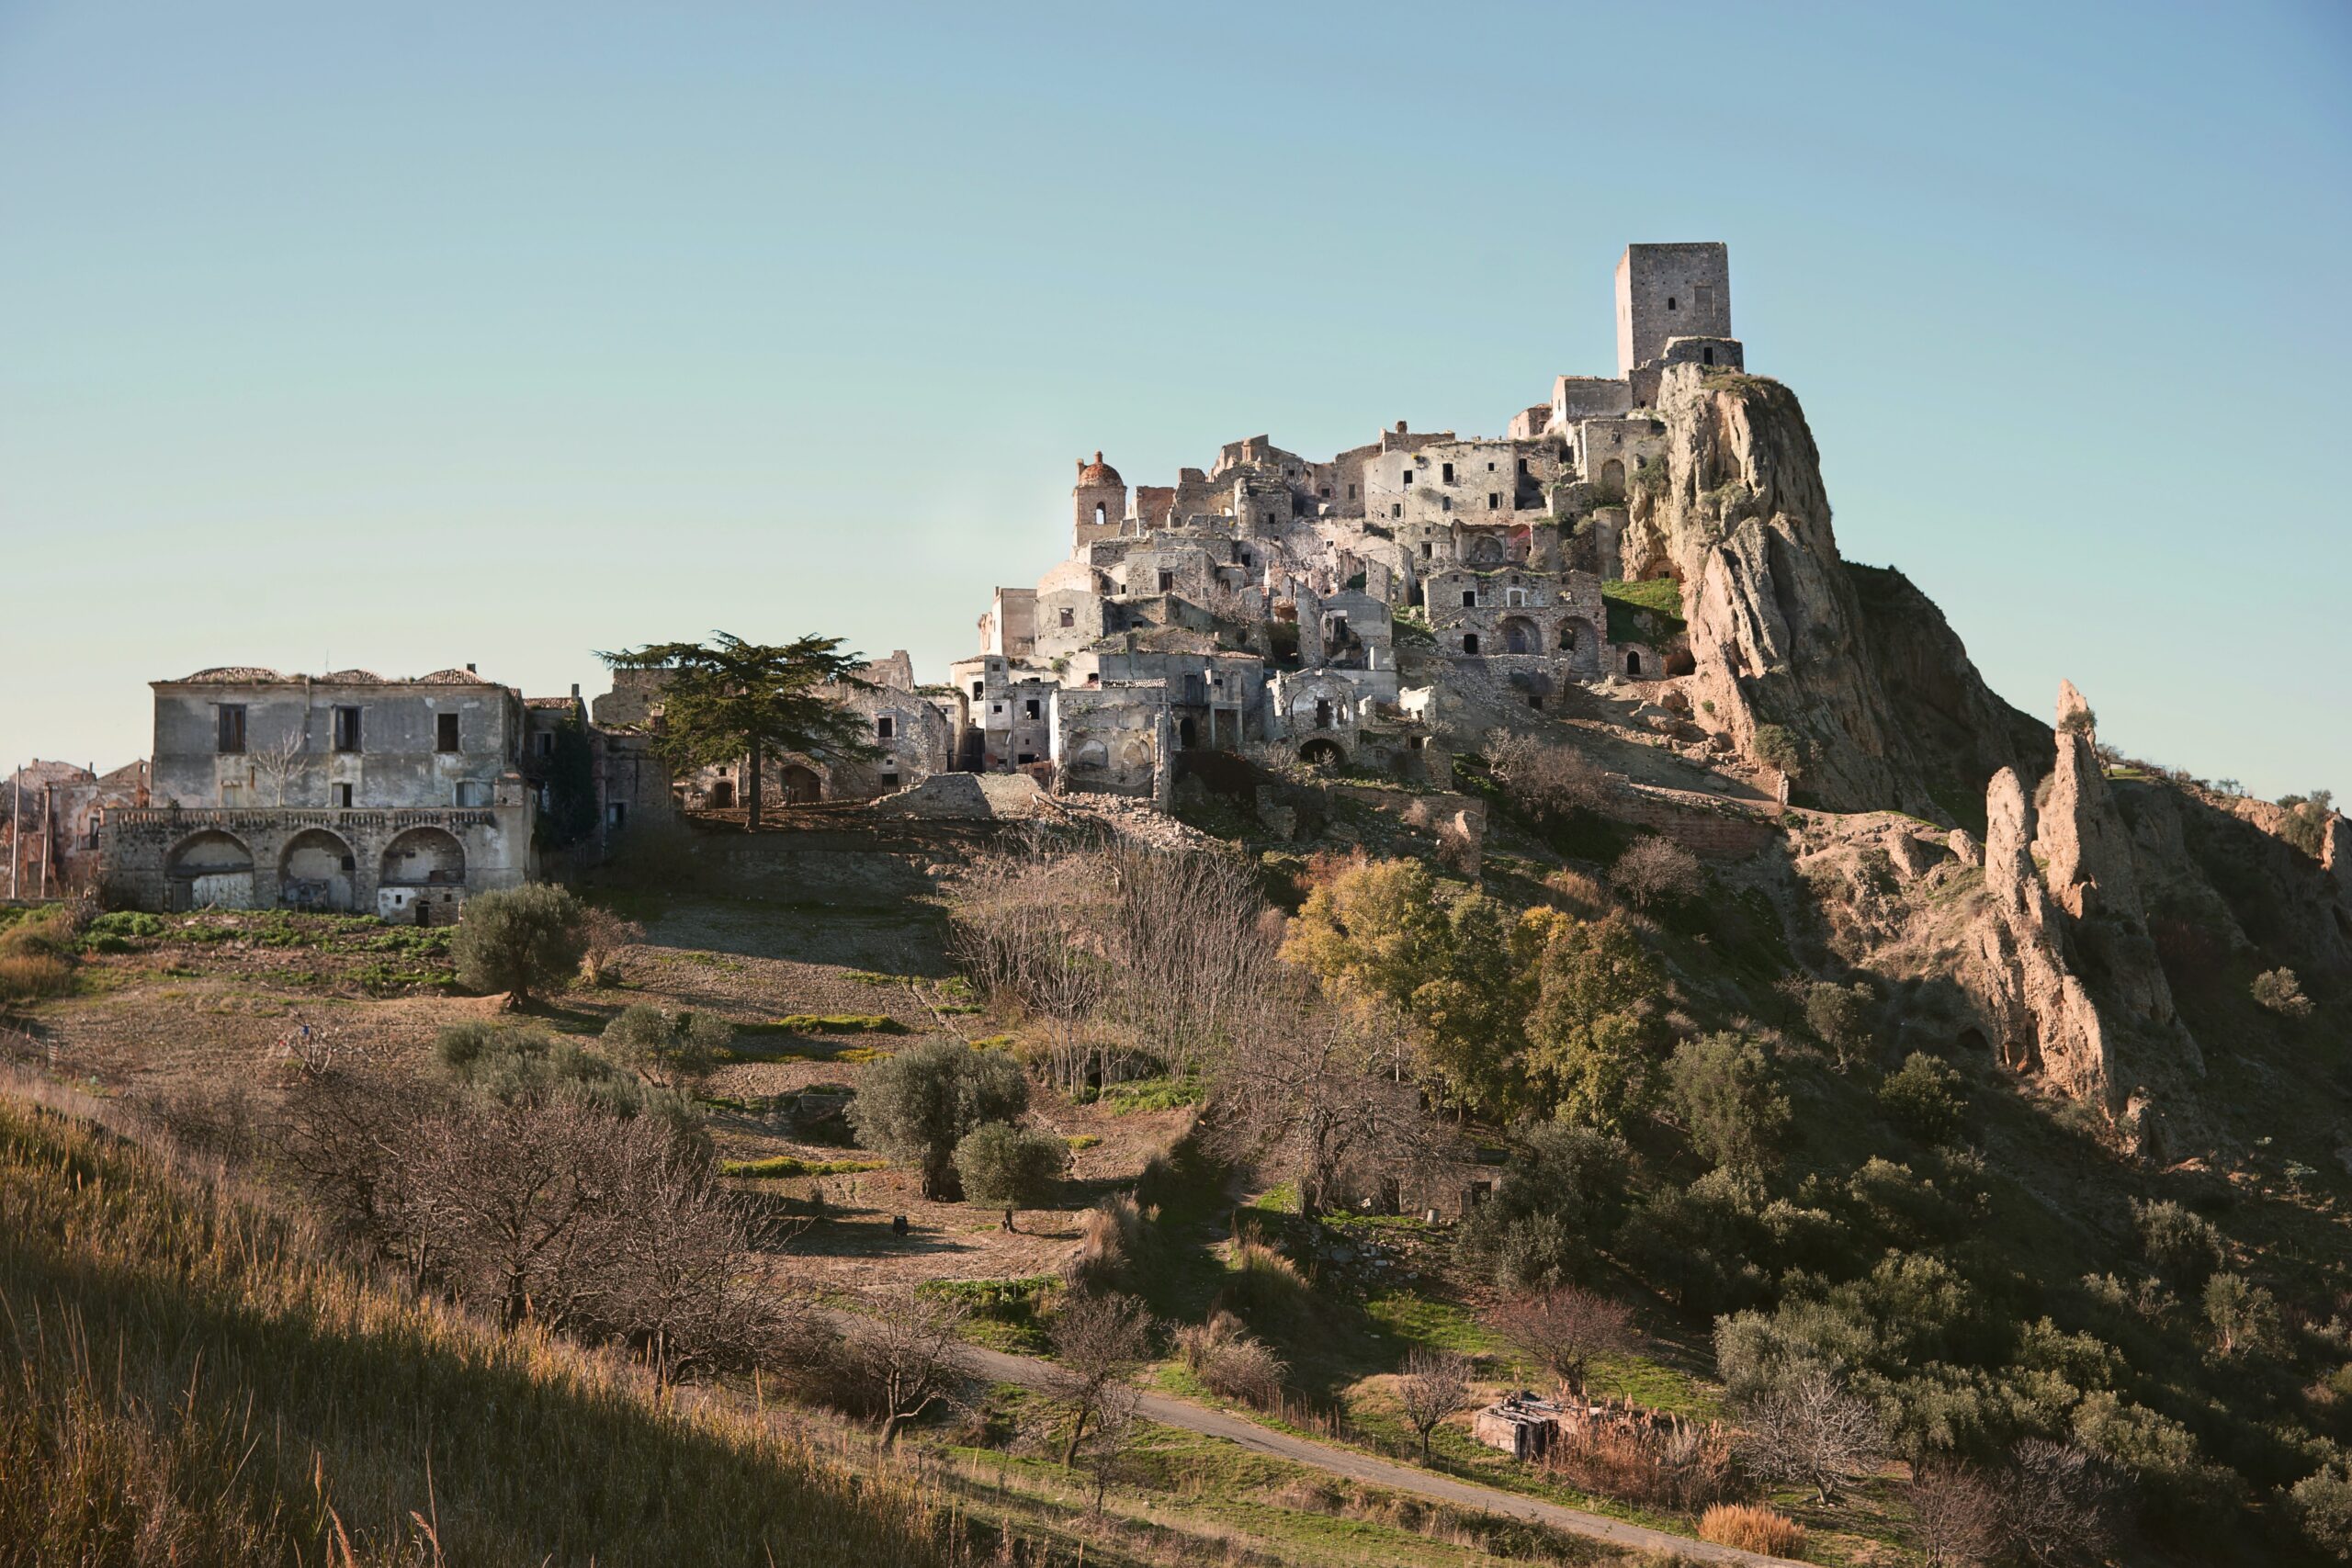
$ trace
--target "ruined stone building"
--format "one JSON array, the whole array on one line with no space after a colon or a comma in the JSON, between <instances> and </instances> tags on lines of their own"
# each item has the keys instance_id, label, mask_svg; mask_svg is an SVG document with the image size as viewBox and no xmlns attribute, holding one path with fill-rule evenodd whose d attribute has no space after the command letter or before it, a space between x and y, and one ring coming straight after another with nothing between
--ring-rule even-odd
<instances>
[{"instance_id":1,"label":"ruined stone building","mask_svg":"<svg viewBox=\"0 0 2352 1568\"><path fill-rule=\"evenodd\" d=\"M372 913L408 924L452 920L469 893L521 884L533 871L534 829L541 796L524 773L530 709L517 691L482 679L469 666L402 681L353 669L316 677L226 666L154 683L154 743L146 803L107 808L97 832L109 898L117 904L170 911L209 905Z\"/></svg>"},{"instance_id":2,"label":"ruined stone building","mask_svg":"<svg viewBox=\"0 0 2352 1568\"><path fill-rule=\"evenodd\" d=\"M1506 682L1538 708L1567 684L1666 676L1676 650L1611 638L1601 583L1620 575L1628 491L1663 456L1666 426L1649 415L1666 370L1683 363L1739 369L1745 354L1731 333L1726 248L1711 243L1629 246L1616 269L1617 376L1557 378L1549 401L1521 412L1498 439L1396 427L1325 462L1283 450L1261 434L1225 446L1209 469L1182 468L1171 487L1130 486L1099 451L1076 466L1069 554L1029 588L1000 587L979 622L980 650L949 669L962 714L954 742L955 766L967 771L1037 770L1065 787L1168 798L1173 754L1200 747L1237 750L1266 762L1342 763L1431 777L1434 692L1400 688L1395 649L1400 636L1431 645L1458 670Z\"/></svg>"}]
</instances>

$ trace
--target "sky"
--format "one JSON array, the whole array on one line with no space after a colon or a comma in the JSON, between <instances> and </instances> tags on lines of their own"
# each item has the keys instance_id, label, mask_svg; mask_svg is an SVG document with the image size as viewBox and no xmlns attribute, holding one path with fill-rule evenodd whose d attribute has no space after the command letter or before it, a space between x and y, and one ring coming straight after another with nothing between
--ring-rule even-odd
<instances>
[{"instance_id":1,"label":"sky","mask_svg":"<svg viewBox=\"0 0 2352 1568\"><path fill-rule=\"evenodd\" d=\"M754 5L0 2L0 768L36 755L111 767L149 749L149 682L222 663L416 673L466 662L533 695L605 689L594 651L727 630L762 641L821 631L943 679L998 583L1027 584L1067 550L1073 459L1100 448L1131 483L1163 483L1244 434L1323 457L1394 423L1495 435L1561 373L1613 373L1612 265L1626 242L1724 240L1748 368L1786 381L1804 402L1849 559L1899 566L1938 602L1997 692L2044 718L2068 676L2125 752L2270 795L2352 785L2352 8L2333 0L2021 6Z\"/></svg>"}]
</instances>

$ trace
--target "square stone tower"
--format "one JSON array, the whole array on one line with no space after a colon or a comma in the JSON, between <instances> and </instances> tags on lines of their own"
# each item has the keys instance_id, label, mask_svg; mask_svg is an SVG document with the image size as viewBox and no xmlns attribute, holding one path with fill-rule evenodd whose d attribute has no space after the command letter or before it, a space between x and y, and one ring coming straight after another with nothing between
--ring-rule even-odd
<instances>
[{"instance_id":1,"label":"square stone tower","mask_svg":"<svg viewBox=\"0 0 2352 1568\"><path fill-rule=\"evenodd\" d=\"M1619 373L1622 378L1663 358L1668 340L1681 337L1733 338L1729 304L1727 247L1722 243L1629 244L1616 267L1615 281Z\"/></svg>"}]
</instances>

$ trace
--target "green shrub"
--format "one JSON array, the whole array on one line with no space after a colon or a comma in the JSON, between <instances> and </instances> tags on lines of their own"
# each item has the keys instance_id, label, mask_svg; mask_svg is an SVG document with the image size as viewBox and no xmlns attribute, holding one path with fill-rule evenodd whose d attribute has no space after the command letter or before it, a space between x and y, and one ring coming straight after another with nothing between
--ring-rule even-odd
<instances>
[{"instance_id":1,"label":"green shrub","mask_svg":"<svg viewBox=\"0 0 2352 1568\"><path fill-rule=\"evenodd\" d=\"M578 973L586 945L582 908L570 891L540 884L476 895L466 901L452 949L459 981L476 992L508 992L511 1006L526 1005L533 992L559 988Z\"/></svg>"},{"instance_id":2,"label":"green shrub","mask_svg":"<svg viewBox=\"0 0 2352 1568\"><path fill-rule=\"evenodd\" d=\"M2176 1284L2191 1290L2199 1286L2222 1264L2222 1236L2212 1223L2169 1200L2134 1204L2134 1218L2143 1257L2158 1272Z\"/></svg>"},{"instance_id":3,"label":"green shrub","mask_svg":"<svg viewBox=\"0 0 2352 1568\"><path fill-rule=\"evenodd\" d=\"M990 1122L975 1128L956 1144L953 1159L967 1201L1002 1209L1004 1229L1013 1230L1015 1210L1040 1204L1069 1166L1069 1149L1059 1138L1003 1122Z\"/></svg>"},{"instance_id":4,"label":"green shrub","mask_svg":"<svg viewBox=\"0 0 2352 1568\"><path fill-rule=\"evenodd\" d=\"M1771 1065L1759 1044L1736 1032L1724 1032L1685 1042L1674 1051L1668 1071L1673 1106L1695 1150L1713 1164L1763 1168L1791 1121L1791 1101L1777 1091Z\"/></svg>"},{"instance_id":5,"label":"green shrub","mask_svg":"<svg viewBox=\"0 0 2352 1568\"><path fill-rule=\"evenodd\" d=\"M115 911L97 916L86 929L89 933L110 935L119 938L150 939L162 936L167 930L166 923L155 915L140 911Z\"/></svg>"},{"instance_id":6,"label":"green shrub","mask_svg":"<svg viewBox=\"0 0 2352 1568\"><path fill-rule=\"evenodd\" d=\"M950 1196L954 1183L954 1154L964 1136L985 1122L1012 1121L1028 1108L1028 1082L1018 1064L1003 1054L976 1052L959 1041L933 1040L872 1064L847 1113L864 1145L920 1168L923 1196L935 1200Z\"/></svg>"},{"instance_id":7,"label":"green shrub","mask_svg":"<svg viewBox=\"0 0 2352 1568\"><path fill-rule=\"evenodd\" d=\"M616 1060L650 1080L673 1087L696 1084L709 1076L732 1042L734 1031L725 1020L707 1011L686 1010L671 1013L650 1002L634 1003L608 1023L602 1035L605 1049Z\"/></svg>"},{"instance_id":8,"label":"green shrub","mask_svg":"<svg viewBox=\"0 0 2352 1568\"><path fill-rule=\"evenodd\" d=\"M1881 1108L1891 1121L1928 1144L1939 1144L1951 1140L1960 1129L1965 1106L1965 1096L1957 1069L1925 1052L1913 1052L1900 1069L1886 1079L1877 1093Z\"/></svg>"}]
</instances>

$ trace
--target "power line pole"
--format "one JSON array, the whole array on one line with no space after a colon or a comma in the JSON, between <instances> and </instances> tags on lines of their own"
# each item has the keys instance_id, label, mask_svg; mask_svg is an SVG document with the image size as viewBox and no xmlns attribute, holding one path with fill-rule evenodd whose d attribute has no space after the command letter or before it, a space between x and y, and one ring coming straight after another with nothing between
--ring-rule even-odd
<instances>
[{"instance_id":1,"label":"power line pole","mask_svg":"<svg viewBox=\"0 0 2352 1568\"><path fill-rule=\"evenodd\" d=\"M18 876L21 859L21 841L22 764L18 765L12 781L11 857L9 883L12 901L18 897Z\"/></svg>"}]
</instances>

